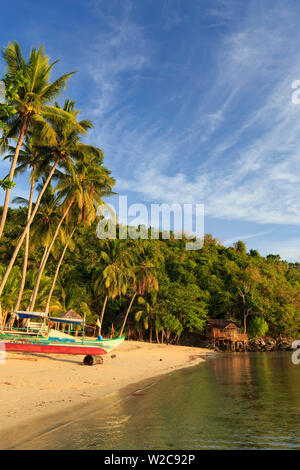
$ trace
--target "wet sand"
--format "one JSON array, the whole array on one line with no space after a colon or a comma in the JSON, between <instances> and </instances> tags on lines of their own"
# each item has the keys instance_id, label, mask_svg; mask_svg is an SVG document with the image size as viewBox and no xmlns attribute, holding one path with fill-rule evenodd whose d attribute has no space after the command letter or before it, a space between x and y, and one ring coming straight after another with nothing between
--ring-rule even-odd
<instances>
[{"instance_id":1,"label":"wet sand","mask_svg":"<svg viewBox=\"0 0 300 470\"><path fill-rule=\"evenodd\" d=\"M61 423L70 419L76 413L79 417L94 400L110 397L115 393L131 385L178 369L195 365L203 361L204 356L212 352L206 349L180 346L154 344L131 341L126 341L112 353L117 357L103 356L104 363L90 367L82 365L82 357L78 356L8 353L5 365L0 365L0 449L11 448L22 438L42 432L57 424L58 415Z\"/></svg>"}]
</instances>

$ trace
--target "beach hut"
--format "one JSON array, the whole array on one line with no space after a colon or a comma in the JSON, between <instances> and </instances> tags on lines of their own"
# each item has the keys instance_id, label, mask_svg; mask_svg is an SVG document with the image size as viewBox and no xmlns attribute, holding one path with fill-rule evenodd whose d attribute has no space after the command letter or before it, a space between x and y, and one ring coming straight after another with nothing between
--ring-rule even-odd
<instances>
[{"instance_id":1,"label":"beach hut","mask_svg":"<svg viewBox=\"0 0 300 470\"><path fill-rule=\"evenodd\" d=\"M83 317L78 313L72 309L69 310L61 315L59 315L59 318L71 321L74 320L83 320ZM67 323L69 333L71 333L72 326L73 327L75 326L70 323L68 325ZM78 331L78 325L76 325L75 328L75 334L77 337ZM63 331L65 330L65 326L67 326L63 323L62 322L62 327Z\"/></svg>"},{"instance_id":2,"label":"beach hut","mask_svg":"<svg viewBox=\"0 0 300 470\"><path fill-rule=\"evenodd\" d=\"M235 350L239 343L243 343L248 341L248 335L241 332L241 328L238 322L232 320L218 319L208 319L206 326L206 339L210 341L214 344L225 347L227 349Z\"/></svg>"}]
</instances>

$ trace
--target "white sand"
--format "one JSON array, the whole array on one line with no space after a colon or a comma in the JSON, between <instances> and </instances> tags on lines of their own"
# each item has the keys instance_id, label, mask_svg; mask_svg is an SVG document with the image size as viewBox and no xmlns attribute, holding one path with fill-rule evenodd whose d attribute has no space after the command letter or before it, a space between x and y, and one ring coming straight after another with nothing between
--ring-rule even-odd
<instances>
[{"instance_id":1,"label":"white sand","mask_svg":"<svg viewBox=\"0 0 300 470\"><path fill-rule=\"evenodd\" d=\"M179 346L154 344L131 341L126 341L112 353L117 357L103 356L104 364L90 367L82 365L82 356L52 355L40 355L13 353L7 355L6 364L0 365L0 430L3 440L3 430L13 427L19 427L33 419L62 411L71 406L84 404L96 398L102 397L112 392L120 390L128 385L178 369L198 364L209 351L207 349ZM0 448L6 447L0 436Z\"/></svg>"}]
</instances>

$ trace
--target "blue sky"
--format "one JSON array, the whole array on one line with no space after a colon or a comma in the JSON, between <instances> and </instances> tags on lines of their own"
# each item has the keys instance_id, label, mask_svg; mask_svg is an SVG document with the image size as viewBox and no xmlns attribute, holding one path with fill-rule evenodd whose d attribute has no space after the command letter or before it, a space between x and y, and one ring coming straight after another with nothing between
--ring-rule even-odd
<instances>
[{"instance_id":1,"label":"blue sky","mask_svg":"<svg viewBox=\"0 0 300 470\"><path fill-rule=\"evenodd\" d=\"M279 253L285 260L300 260L299 206L300 106L292 103L292 82L300 79L300 30L299 25L300 5L299 1L236 0L66 0L47 2L32 0L15 0L13 14L10 2L3 0L1 4L0 44L4 46L11 40L18 40L26 57L31 46L43 43L51 59L62 59L56 67L56 74L79 70L72 79L65 95L75 99L83 117L91 118L95 126L89 138L90 142L102 148L105 154L105 163L112 171L117 180L116 191L129 197L129 202L149 203L205 203L205 231L219 237L227 246L242 238L249 248L257 248L262 254ZM18 178L12 195L27 195L26 177ZM7 166L1 161L0 169L2 176L7 172ZM0 72L4 65L1 58Z\"/></svg>"}]
</instances>

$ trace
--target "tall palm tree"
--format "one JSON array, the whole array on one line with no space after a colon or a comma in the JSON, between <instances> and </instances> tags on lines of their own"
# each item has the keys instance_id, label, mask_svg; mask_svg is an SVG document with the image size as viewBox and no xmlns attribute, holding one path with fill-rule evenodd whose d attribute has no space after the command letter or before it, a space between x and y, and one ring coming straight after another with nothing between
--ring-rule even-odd
<instances>
[{"instance_id":1,"label":"tall palm tree","mask_svg":"<svg viewBox=\"0 0 300 470\"><path fill-rule=\"evenodd\" d=\"M36 141L40 136L36 133L28 132L19 155L18 164L14 174L19 174L24 172L28 169L31 170L29 179L30 183L30 187L29 200L27 201L18 197L13 199L13 203L17 203L23 205L25 204L28 208L27 213L27 223L29 220L32 212L33 198L33 194L36 181L39 179L40 175L44 174L48 164L48 162L41 158L35 146ZM22 297L24 289L27 271L29 251L29 246L30 230L28 230L25 239L25 244L22 273L22 278L17 300L15 306L15 310L18 310ZM14 159L14 148L11 148L11 153L4 158L8 159ZM14 320L13 314L11 317L11 324Z\"/></svg>"},{"instance_id":2,"label":"tall palm tree","mask_svg":"<svg viewBox=\"0 0 300 470\"><path fill-rule=\"evenodd\" d=\"M158 289L158 281L156 275L156 271L154 263L154 252L150 242L144 242L140 241L138 246L135 245L135 263L132 269L134 274L132 286L133 294L126 312L122 326L119 335L120 338L123 333L127 320L129 314L134 301L137 295L143 295L145 292L150 293L152 290L157 291Z\"/></svg>"},{"instance_id":3,"label":"tall palm tree","mask_svg":"<svg viewBox=\"0 0 300 470\"><path fill-rule=\"evenodd\" d=\"M40 246L43 250L43 254L40 263L40 267L46 263L49 256L49 247L52 252L56 247L56 251L58 254L59 245L65 243L65 235L63 226L60 222L62 217L62 208L60 204L60 199L55 192L51 184L47 188L38 211L36 215L34 227L32 229L32 243L35 247ZM44 269L39 268L29 304L27 310L32 311L34 307L43 273Z\"/></svg>"},{"instance_id":4,"label":"tall palm tree","mask_svg":"<svg viewBox=\"0 0 300 470\"><path fill-rule=\"evenodd\" d=\"M96 270L93 277L96 278L94 288L95 292L104 295L104 301L102 305L99 321L100 322L99 333L101 336L101 332L106 305L109 298L113 299L117 297L121 297L126 294L129 282L132 275L130 268L131 255L127 248L127 245L122 240L106 240L100 254L101 262L100 269Z\"/></svg>"},{"instance_id":5,"label":"tall palm tree","mask_svg":"<svg viewBox=\"0 0 300 470\"><path fill-rule=\"evenodd\" d=\"M61 181L57 187L61 197L65 198L65 200L71 199L71 201L75 200L76 204L76 211L80 213L76 224L68 238L58 263L52 285L49 294L46 307L46 313L48 313L50 305L51 298L62 262L67 249L78 226L82 223L89 226L96 218L95 202L104 204L102 197L112 194L112 187L114 184L114 179L110 177L110 171L105 168L102 164L102 156L97 154L98 149L91 147L86 150L86 145L79 150L76 156L78 160L74 168L74 173L61 177ZM95 152L94 158L86 164L86 158L90 151Z\"/></svg>"},{"instance_id":6,"label":"tall palm tree","mask_svg":"<svg viewBox=\"0 0 300 470\"><path fill-rule=\"evenodd\" d=\"M0 327L5 325L7 316L9 312L13 310L15 301L17 297L20 280L21 275L19 267L15 266L11 272L7 283L4 292L4 299L1 305L0 312ZM1 265L0 267L0 273L4 269Z\"/></svg>"},{"instance_id":7,"label":"tall palm tree","mask_svg":"<svg viewBox=\"0 0 300 470\"><path fill-rule=\"evenodd\" d=\"M51 124L55 137L55 144L44 143L38 146L38 150L42 158L46 158L49 163L54 162L35 203L34 208L28 221L18 241L0 285L0 298L1 296L11 270L24 240L28 232L39 206L44 193L55 172L58 165L62 165L71 167L73 163L71 155L72 151L76 146L79 141L80 133L86 133L86 129L92 126L88 121L77 122L76 117L77 114L71 110L70 112L58 109L67 115L69 114L73 118L68 118L65 122L61 119L56 119L56 116L49 114L48 119Z\"/></svg>"},{"instance_id":8,"label":"tall palm tree","mask_svg":"<svg viewBox=\"0 0 300 470\"><path fill-rule=\"evenodd\" d=\"M58 135L61 130L61 138L70 143L69 152L71 159L64 166L64 171L57 172L61 181L60 181L56 188L59 194L59 198L63 199L62 210L62 216L58 224L49 246L47 252L40 265L39 272L29 309L31 311L33 310L35 301L39 286L39 281L44 270L53 245L64 221L70 212L74 202L83 214L83 219L85 223L90 223L96 218L96 212L94 206L94 201L103 204L102 196L111 194L114 183L114 179L109 176L110 172L106 168L101 165L103 157L101 150L97 148L74 140L74 132L67 133L65 129L57 129ZM74 107L74 102L65 101L65 108L70 112L78 113ZM81 121L81 125L87 128L92 126L89 121Z\"/></svg>"},{"instance_id":9,"label":"tall palm tree","mask_svg":"<svg viewBox=\"0 0 300 470\"><path fill-rule=\"evenodd\" d=\"M146 297L138 297L137 301L138 305L136 308L135 316L135 320L138 322L142 321L146 330L150 329L149 330L149 339L151 343L152 340L153 327L155 323L155 318L159 315L160 311L160 305L159 307L157 292L152 290L151 293ZM158 333L156 329L156 337L158 341Z\"/></svg>"},{"instance_id":10,"label":"tall palm tree","mask_svg":"<svg viewBox=\"0 0 300 470\"><path fill-rule=\"evenodd\" d=\"M3 56L6 63L7 73L7 80L14 84L18 82L17 89L12 98L10 103L13 107L15 113L10 116L0 116L0 117L7 125L7 129L2 140L6 142L11 138L16 138L17 142L8 177L10 182L13 180L15 169L22 144L27 131L38 124L41 128L41 136L52 142L55 140L55 133L48 121L49 117L66 121L71 118L67 113L57 107L46 105L61 93L70 77L74 72L62 76L53 82L50 82L51 72L57 61L50 64L42 46L38 50L34 47L31 51L27 63L24 58L19 44L15 42L10 44L4 49ZM0 224L0 239L2 235L6 219L10 196L11 189L10 185L6 191L5 199L2 216ZM21 72L23 79L18 81Z\"/></svg>"},{"instance_id":11,"label":"tall palm tree","mask_svg":"<svg viewBox=\"0 0 300 470\"><path fill-rule=\"evenodd\" d=\"M48 295L47 300L45 311L46 315L48 315L51 300L57 280L61 265L63 261L66 252L71 242L73 236L77 228L77 225L75 225L67 239L67 242L66 242L62 252L58 263L56 269L55 274L53 278L50 290Z\"/></svg>"}]
</instances>

